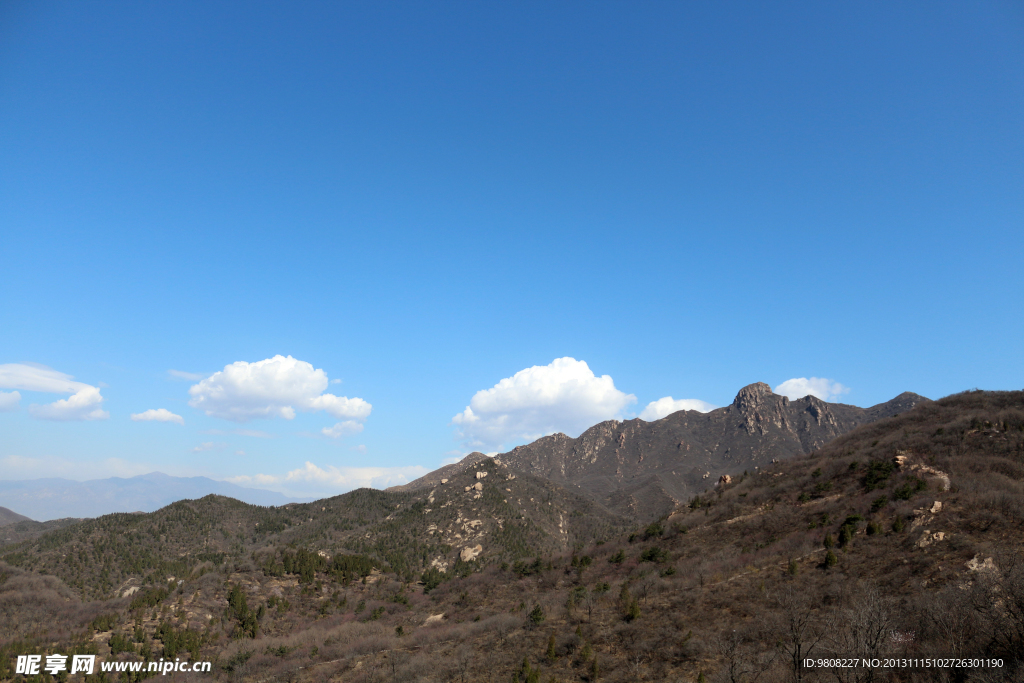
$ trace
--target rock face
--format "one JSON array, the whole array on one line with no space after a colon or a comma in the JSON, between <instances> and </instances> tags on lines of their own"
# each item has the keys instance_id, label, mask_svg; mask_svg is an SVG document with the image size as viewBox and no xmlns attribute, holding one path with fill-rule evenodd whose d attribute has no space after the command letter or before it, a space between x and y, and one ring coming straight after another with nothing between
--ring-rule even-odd
<instances>
[{"instance_id":1,"label":"rock face","mask_svg":"<svg viewBox=\"0 0 1024 683\"><path fill-rule=\"evenodd\" d=\"M477 546L463 548L460 553L460 559L464 562L468 562L476 558L482 553L483 549L482 545L475 545Z\"/></svg>"},{"instance_id":2,"label":"rock face","mask_svg":"<svg viewBox=\"0 0 1024 683\"><path fill-rule=\"evenodd\" d=\"M829 403L812 396L793 401L773 393L766 383L755 383L741 389L731 405L706 413L683 410L651 423L639 419L601 422L574 439L562 434L550 435L497 457L511 469L530 473L586 494L613 511L637 519L654 519L707 488L725 474L734 475L764 467L775 461L807 453L860 425L904 412L929 399L907 392L889 401L866 409L850 405Z\"/></svg>"}]
</instances>

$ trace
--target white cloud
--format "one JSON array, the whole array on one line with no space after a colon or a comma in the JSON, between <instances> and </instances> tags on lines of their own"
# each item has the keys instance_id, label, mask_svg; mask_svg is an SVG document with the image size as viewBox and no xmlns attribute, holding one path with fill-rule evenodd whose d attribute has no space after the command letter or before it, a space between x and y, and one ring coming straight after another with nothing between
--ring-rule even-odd
<instances>
[{"instance_id":1,"label":"white cloud","mask_svg":"<svg viewBox=\"0 0 1024 683\"><path fill-rule=\"evenodd\" d=\"M241 361L229 365L190 388L190 406L204 411L207 415L237 422L244 422L256 418L275 418L293 419L297 410L307 412L323 411L336 418L361 422L370 416L372 405L360 398L340 397L324 392L330 383L323 369L315 369L311 364L294 358L278 355L272 358L252 363Z\"/></svg>"},{"instance_id":2,"label":"white cloud","mask_svg":"<svg viewBox=\"0 0 1024 683\"><path fill-rule=\"evenodd\" d=\"M19 392L14 391L12 392L0 392L0 412L7 412L17 410L21 396Z\"/></svg>"},{"instance_id":3,"label":"white cloud","mask_svg":"<svg viewBox=\"0 0 1024 683\"><path fill-rule=\"evenodd\" d=\"M468 447L477 448L490 447L499 448L504 444L518 440L532 440L548 434L563 432L573 436L601 421L618 417L626 406L636 401L636 397L617 390L610 375L596 377L586 362L567 357L557 359L547 366L536 366L519 371L512 377L503 379L493 387L476 393L464 411L453 417L452 423L458 427L458 435Z\"/></svg>"},{"instance_id":4,"label":"white cloud","mask_svg":"<svg viewBox=\"0 0 1024 683\"><path fill-rule=\"evenodd\" d=\"M69 398L43 405L29 405L29 413L35 418L62 421L77 420L96 420L109 418L109 413L101 409L103 398L98 387L74 381L72 376L54 370L45 366L32 364L1 364L0 369L0 388L53 393L72 394Z\"/></svg>"},{"instance_id":5,"label":"white cloud","mask_svg":"<svg viewBox=\"0 0 1024 683\"><path fill-rule=\"evenodd\" d=\"M345 421L336 423L333 427L322 429L322 433L326 436L333 438L337 438L348 435L362 432L364 426L359 422L352 420Z\"/></svg>"},{"instance_id":6,"label":"white cloud","mask_svg":"<svg viewBox=\"0 0 1024 683\"><path fill-rule=\"evenodd\" d=\"M197 446L191 449L191 452L196 453L213 450L220 450L226 447L227 444L219 442L204 442Z\"/></svg>"},{"instance_id":7,"label":"white cloud","mask_svg":"<svg viewBox=\"0 0 1024 683\"><path fill-rule=\"evenodd\" d=\"M658 420L667 416L672 413L683 410L692 410L704 413L714 410L717 406L698 399L674 399L670 395L649 403L640 414L639 418L649 422Z\"/></svg>"},{"instance_id":8,"label":"white cloud","mask_svg":"<svg viewBox=\"0 0 1024 683\"><path fill-rule=\"evenodd\" d=\"M352 450L356 451L360 453L365 453L367 449L367 448L364 444L361 444L350 447L350 450Z\"/></svg>"},{"instance_id":9,"label":"white cloud","mask_svg":"<svg viewBox=\"0 0 1024 683\"><path fill-rule=\"evenodd\" d=\"M243 486L260 486L281 492L294 497L323 496L335 495L361 487L380 488L404 484L428 473L427 469L421 466L393 467L340 467L330 466L322 468L311 462L307 461L304 466L279 476L266 474L242 475L230 478L226 481Z\"/></svg>"},{"instance_id":10,"label":"white cloud","mask_svg":"<svg viewBox=\"0 0 1024 683\"><path fill-rule=\"evenodd\" d=\"M172 422L180 425L184 425L184 420L181 416L171 412L166 409L161 408L159 409L150 409L141 413L131 414L131 421L138 421Z\"/></svg>"},{"instance_id":11,"label":"white cloud","mask_svg":"<svg viewBox=\"0 0 1024 683\"><path fill-rule=\"evenodd\" d=\"M831 401L850 391L848 387L829 379L816 377L806 378L801 377L787 380L775 387L774 393L785 396L793 400L812 395L826 401Z\"/></svg>"},{"instance_id":12,"label":"white cloud","mask_svg":"<svg viewBox=\"0 0 1024 683\"><path fill-rule=\"evenodd\" d=\"M195 373L171 369L166 372L171 378L181 380L194 381L198 381L207 376L202 373Z\"/></svg>"},{"instance_id":13,"label":"white cloud","mask_svg":"<svg viewBox=\"0 0 1024 683\"><path fill-rule=\"evenodd\" d=\"M234 455L243 456L245 455L245 451L243 450L237 450Z\"/></svg>"}]
</instances>

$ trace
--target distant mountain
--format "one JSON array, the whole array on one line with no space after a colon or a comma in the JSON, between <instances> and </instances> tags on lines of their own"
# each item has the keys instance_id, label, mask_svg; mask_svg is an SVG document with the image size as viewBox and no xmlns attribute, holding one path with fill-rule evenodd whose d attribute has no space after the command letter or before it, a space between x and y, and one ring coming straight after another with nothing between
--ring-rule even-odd
<instances>
[{"instance_id":1,"label":"distant mountain","mask_svg":"<svg viewBox=\"0 0 1024 683\"><path fill-rule=\"evenodd\" d=\"M860 425L897 415L930 400L908 391L887 402L868 408L825 402L811 395L795 401L773 393L767 384L755 383L741 389L731 405L708 412L680 411L652 423L637 419L622 422L614 420L598 424L574 439L562 434L551 435L498 456L510 469L535 475L582 493L615 512L637 520L658 518L698 493L713 487L721 475L758 470L776 461L811 452ZM405 487L409 490L432 484L437 478L433 472Z\"/></svg>"},{"instance_id":2,"label":"distant mountain","mask_svg":"<svg viewBox=\"0 0 1024 683\"><path fill-rule=\"evenodd\" d=\"M152 512L181 499L198 499L210 494L226 496L256 505L275 506L298 502L278 493L246 488L204 477L181 478L155 472L130 478L112 478L80 482L57 478L15 481L0 481L0 505L19 510L37 520L96 517L115 512Z\"/></svg>"},{"instance_id":3,"label":"distant mountain","mask_svg":"<svg viewBox=\"0 0 1024 683\"><path fill-rule=\"evenodd\" d=\"M0 527L20 522L33 521L29 518L14 512L4 507L0 507Z\"/></svg>"}]
</instances>

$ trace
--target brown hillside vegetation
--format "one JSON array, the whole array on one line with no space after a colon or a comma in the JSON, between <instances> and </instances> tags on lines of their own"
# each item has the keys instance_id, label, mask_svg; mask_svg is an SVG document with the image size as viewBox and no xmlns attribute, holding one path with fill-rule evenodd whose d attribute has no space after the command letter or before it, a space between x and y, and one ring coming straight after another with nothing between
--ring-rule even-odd
<instances>
[{"instance_id":1,"label":"brown hillside vegetation","mask_svg":"<svg viewBox=\"0 0 1024 683\"><path fill-rule=\"evenodd\" d=\"M152 515L106 517L52 532L6 549L0 566L0 679L9 680L14 656L21 653L96 652L103 659L176 657L215 661L214 672L194 680L355 682L733 681L1024 681L1024 392L972 392L918 405L834 439L820 450L757 472L731 472L730 481L709 487L670 515L622 534L600 519L597 507L587 514L598 521L572 533L569 549L525 556L513 550L450 564L443 573L433 564L430 546L444 544L417 522L442 501L435 490L431 504L411 493L367 492L292 509L261 509L224 499L178 503ZM469 481L493 481L501 475L517 495L502 523L528 520L538 531L534 538L555 537L548 508L571 504L555 487L490 462L487 477L468 481L451 490L444 513L483 504L464 490ZM802 659L973 657L995 659L1001 666L805 668ZM101 561L118 544L139 543L157 533L143 571L118 576L120 598L81 601L83 593L99 594L125 562ZM393 522L392 541L365 537ZM206 528L190 540L176 529Z\"/></svg>"}]
</instances>

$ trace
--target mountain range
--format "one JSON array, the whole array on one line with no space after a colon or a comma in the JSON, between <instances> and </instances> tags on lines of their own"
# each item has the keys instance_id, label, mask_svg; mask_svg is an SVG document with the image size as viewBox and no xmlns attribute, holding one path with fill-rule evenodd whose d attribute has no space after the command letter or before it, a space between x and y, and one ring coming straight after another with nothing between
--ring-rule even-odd
<instances>
[{"instance_id":1,"label":"mountain range","mask_svg":"<svg viewBox=\"0 0 1024 683\"><path fill-rule=\"evenodd\" d=\"M742 390L732 405L709 414L684 413L651 423L611 423L571 441L570 448L539 450L550 438L495 457L475 453L399 490L362 489L314 502L266 508L215 495L177 502L149 514L111 514L96 519L8 523L0 553L0 680L13 679L17 656L88 651L107 663L179 658L213 662L212 681L386 681L745 681L889 680L891 672L865 664L863 670L807 668L804 655L835 663L855 651L869 662L895 658L986 658L982 668L917 668L899 681L1021 681L1024 668L1024 566L1019 529L1024 520L1024 392L968 392L932 401L909 394L867 410L810 400L786 401L755 384ZM663 477L692 455L700 478L687 483L694 495L652 521L639 505L619 515L597 499L616 501L616 462L626 483L634 469ZM567 484L525 470L537 460ZM579 478L589 465L611 471L602 478ZM712 481L715 458L728 475Z\"/></svg>"},{"instance_id":2,"label":"mountain range","mask_svg":"<svg viewBox=\"0 0 1024 683\"><path fill-rule=\"evenodd\" d=\"M722 475L760 470L774 462L809 453L861 425L898 415L930 399L908 392L869 408L826 402L812 395L796 400L774 394L766 383L755 383L740 389L731 405L708 412L678 411L652 423L639 419L625 421L611 420L595 425L574 439L561 433L544 437L496 457L515 471L533 474L591 498L612 512L629 519L650 520L666 514L695 495L714 486ZM475 452L459 463L442 468L395 490L411 491L435 485L440 479L477 464L486 455Z\"/></svg>"},{"instance_id":3,"label":"mountain range","mask_svg":"<svg viewBox=\"0 0 1024 683\"><path fill-rule=\"evenodd\" d=\"M0 505L16 510L18 515L41 521L69 518L88 518L116 512L151 512L181 499L195 499L212 494L231 497L254 505L277 506L297 501L278 493L241 487L227 482L217 481L204 477L174 477L157 472L129 478L117 477L80 482L58 478L12 481L0 481Z\"/></svg>"}]
</instances>

